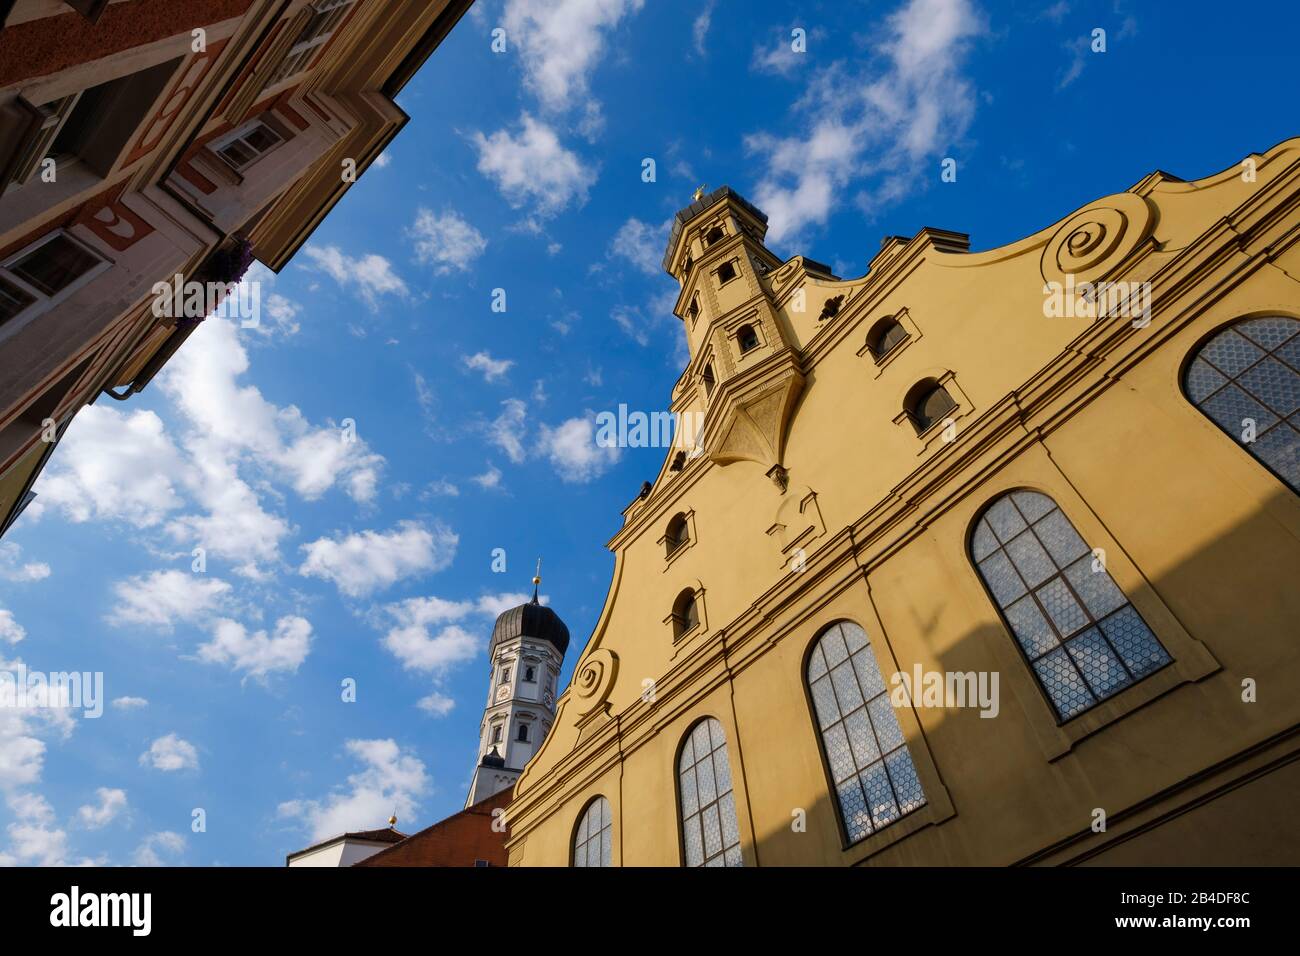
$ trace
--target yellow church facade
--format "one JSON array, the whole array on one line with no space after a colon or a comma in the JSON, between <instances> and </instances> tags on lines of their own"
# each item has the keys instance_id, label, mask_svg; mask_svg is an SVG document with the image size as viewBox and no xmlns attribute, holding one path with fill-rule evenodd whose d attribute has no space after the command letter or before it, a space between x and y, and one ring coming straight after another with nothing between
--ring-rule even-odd
<instances>
[{"instance_id":1,"label":"yellow church facade","mask_svg":"<svg viewBox=\"0 0 1300 956\"><path fill-rule=\"evenodd\" d=\"M1293 139L1193 183L1159 171L1011 245L971 254L965 235L934 229L885 240L864 277L844 281L806 257L782 262L763 246L764 214L724 186L678 213L664 265L682 287L675 311L685 325L692 360L672 389L672 412L702 422L625 512L608 597L543 747L519 777L509 815L512 866L1167 864L1300 864L1294 806L1300 778L1300 139Z\"/></svg>"}]
</instances>

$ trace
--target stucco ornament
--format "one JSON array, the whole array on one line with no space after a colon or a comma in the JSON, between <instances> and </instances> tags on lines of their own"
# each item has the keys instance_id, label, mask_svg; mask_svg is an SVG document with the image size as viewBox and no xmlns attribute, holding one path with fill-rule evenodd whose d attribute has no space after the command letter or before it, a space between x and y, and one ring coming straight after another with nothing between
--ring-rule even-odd
<instances>
[{"instance_id":1,"label":"stucco ornament","mask_svg":"<svg viewBox=\"0 0 1300 956\"><path fill-rule=\"evenodd\" d=\"M589 714L601 707L606 701L613 688L618 670L618 656L606 648L597 648L589 653L582 661L573 679L574 698L581 715Z\"/></svg>"},{"instance_id":2,"label":"stucco ornament","mask_svg":"<svg viewBox=\"0 0 1300 956\"><path fill-rule=\"evenodd\" d=\"M1102 199L1079 211L1062 223L1049 240L1042 254L1041 271L1044 281L1063 283L1070 274L1078 281L1102 278L1123 261L1149 236L1153 222L1151 208L1144 198L1133 193L1120 193Z\"/></svg>"}]
</instances>

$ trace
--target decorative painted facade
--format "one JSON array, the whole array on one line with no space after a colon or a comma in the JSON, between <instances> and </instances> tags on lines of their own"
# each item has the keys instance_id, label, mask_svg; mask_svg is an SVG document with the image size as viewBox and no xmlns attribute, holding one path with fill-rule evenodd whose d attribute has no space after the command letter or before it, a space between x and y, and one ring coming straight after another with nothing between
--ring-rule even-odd
<instances>
[{"instance_id":1,"label":"decorative painted facade","mask_svg":"<svg viewBox=\"0 0 1300 956\"><path fill-rule=\"evenodd\" d=\"M181 0L0 1L0 534L30 501L32 484L77 410L105 395L120 401L143 389L203 317L156 315L154 285L180 274L187 281L230 286L254 258L278 271L408 120L393 98L466 11L472 0Z\"/></svg>"}]
</instances>

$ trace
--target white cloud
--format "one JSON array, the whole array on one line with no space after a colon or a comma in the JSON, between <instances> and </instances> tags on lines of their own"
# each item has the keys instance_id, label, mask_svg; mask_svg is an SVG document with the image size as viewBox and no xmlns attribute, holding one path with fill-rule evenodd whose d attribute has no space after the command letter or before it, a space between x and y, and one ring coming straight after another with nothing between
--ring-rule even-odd
<instances>
[{"instance_id":1,"label":"white cloud","mask_svg":"<svg viewBox=\"0 0 1300 956\"><path fill-rule=\"evenodd\" d=\"M486 382L495 382L502 378L509 370L515 364L513 360L501 360L493 359L487 351L481 351L472 355L462 356L462 362L468 369L481 372Z\"/></svg>"},{"instance_id":2,"label":"white cloud","mask_svg":"<svg viewBox=\"0 0 1300 956\"><path fill-rule=\"evenodd\" d=\"M520 399L508 399L502 402L503 411L488 427L488 436L491 443L502 449L512 462L518 464L526 459L526 451L524 445L525 434L526 406Z\"/></svg>"},{"instance_id":3,"label":"white cloud","mask_svg":"<svg viewBox=\"0 0 1300 956\"><path fill-rule=\"evenodd\" d=\"M231 586L223 580L175 570L163 570L118 581L114 586L117 602L108 613L107 620L114 625L140 625L170 631L177 621L192 621L205 616L224 602L231 592Z\"/></svg>"},{"instance_id":4,"label":"white cloud","mask_svg":"<svg viewBox=\"0 0 1300 956\"><path fill-rule=\"evenodd\" d=\"M299 616L284 616L277 621L273 637L268 635L263 629L250 634L242 624L228 618L219 619L214 625L212 639L198 648L198 657L205 662L224 664L255 679L264 681L269 675L279 672L295 673L306 658L310 649L312 626L307 620Z\"/></svg>"},{"instance_id":5,"label":"white cloud","mask_svg":"<svg viewBox=\"0 0 1300 956\"><path fill-rule=\"evenodd\" d=\"M122 521L139 528L155 526L184 502L176 487L176 476L182 471L182 456L165 432L162 420L152 411L121 411L103 404L87 406L76 416L35 488L40 503L60 510L66 519L79 524L91 520Z\"/></svg>"},{"instance_id":6,"label":"white cloud","mask_svg":"<svg viewBox=\"0 0 1300 956\"><path fill-rule=\"evenodd\" d=\"M768 167L752 198L769 216L769 238L774 241L793 238L810 226L823 224L839 203L841 194L854 180L866 175L876 176L875 192L863 191L857 198L868 214L914 187L917 162L931 158L963 135L974 115L975 97L962 68L967 42L984 28L969 0L910 0L885 20L886 35L881 47L886 67L877 77L856 75L836 63L819 72L796 107L800 119L814 115L809 133L783 138L761 133L746 137L748 151L767 158Z\"/></svg>"},{"instance_id":7,"label":"white cloud","mask_svg":"<svg viewBox=\"0 0 1300 956\"><path fill-rule=\"evenodd\" d=\"M499 488L502 476L502 472L493 465L489 463L487 470L483 473L479 475L473 476L470 480L477 484L484 490L491 490Z\"/></svg>"},{"instance_id":8,"label":"white cloud","mask_svg":"<svg viewBox=\"0 0 1300 956\"><path fill-rule=\"evenodd\" d=\"M418 701L417 707L433 716L446 716L455 708L455 700L438 692L433 692Z\"/></svg>"},{"instance_id":9,"label":"white cloud","mask_svg":"<svg viewBox=\"0 0 1300 956\"><path fill-rule=\"evenodd\" d=\"M363 439L335 425L314 426L295 405L280 407L266 400L257 387L239 382L250 368L248 354L238 340L234 323L210 318L195 332L160 377L160 387L184 416L188 426L184 447L192 459L181 476L207 514L182 516L169 523L168 532L179 541L192 541L213 552L241 561L240 572L258 577L258 565L277 560L280 540L290 531L287 521L264 510L256 492L241 474L241 468L250 469L250 478L265 474L286 482L304 499L313 501L335 486L341 487L355 500L364 503L373 499L384 458L371 452Z\"/></svg>"},{"instance_id":10,"label":"white cloud","mask_svg":"<svg viewBox=\"0 0 1300 956\"><path fill-rule=\"evenodd\" d=\"M139 709L148 706L148 700L142 697L130 696L122 696L112 700L111 705L116 708L123 710L130 710Z\"/></svg>"},{"instance_id":11,"label":"white cloud","mask_svg":"<svg viewBox=\"0 0 1300 956\"><path fill-rule=\"evenodd\" d=\"M524 112L521 117L521 128L517 136L503 129L486 137L480 132L474 134L473 139L478 151L477 171L494 182L513 208L530 207L537 217L551 217L575 202L579 207L585 203L594 172L574 153L564 147L551 127Z\"/></svg>"},{"instance_id":12,"label":"white cloud","mask_svg":"<svg viewBox=\"0 0 1300 956\"><path fill-rule=\"evenodd\" d=\"M370 530L336 539L322 538L301 547L308 555L298 571L301 575L331 580L344 595L358 597L389 586L410 575L443 570L453 560L459 539L455 533L439 522L429 526L413 521L403 521L391 532L382 533Z\"/></svg>"},{"instance_id":13,"label":"white cloud","mask_svg":"<svg viewBox=\"0 0 1300 956\"><path fill-rule=\"evenodd\" d=\"M51 572L50 566L43 562L21 562L21 546L12 542L0 542L0 580L16 583L33 582L47 578Z\"/></svg>"},{"instance_id":14,"label":"white cloud","mask_svg":"<svg viewBox=\"0 0 1300 956\"><path fill-rule=\"evenodd\" d=\"M625 259L646 275L659 276L662 271L661 263L671 226L671 219L656 227L645 223L634 217L628 219L618 230L610 244L610 254Z\"/></svg>"},{"instance_id":15,"label":"white cloud","mask_svg":"<svg viewBox=\"0 0 1300 956\"><path fill-rule=\"evenodd\" d=\"M623 332L643 347L650 343L649 324L640 307L620 304L615 306L611 309L610 316Z\"/></svg>"},{"instance_id":16,"label":"white cloud","mask_svg":"<svg viewBox=\"0 0 1300 956\"><path fill-rule=\"evenodd\" d=\"M341 287L355 291L372 310L377 310L380 297L389 295L404 299L409 298L410 292L404 281L394 270L390 261L379 254L367 254L357 258L350 257L337 246L318 246L310 244L303 248L303 254L312 266L328 275Z\"/></svg>"},{"instance_id":17,"label":"white cloud","mask_svg":"<svg viewBox=\"0 0 1300 956\"><path fill-rule=\"evenodd\" d=\"M420 499L425 500L435 497L458 497L460 492L458 486L446 479L442 478L430 482L420 494Z\"/></svg>"},{"instance_id":18,"label":"white cloud","mask_svg":"<svg viewBox=\"0 0 1300 956\"><path fill-rule=\"evenodd\" d=\"M787 28L778 32L775 40L755 47L751 60L751 69L757 72L775 74L788 77L797 69L806 63L808 58L807 52L796 52L793 45L795 39Z\"/></svg>"},{"instance_id":19,"label":"white cloud","mask_svg":"<svg viewBox=\"0 0 1300 956\"><path fill-rule=\"evenodd\" d=\"M541 448L562 480L568 483L586 483L598 477L619 460L622 451L616 446L600 447L595 442L593 416L570 418L554 428L542 425Z\"/></svg>"},{"instance_id":20,"label":"white cloud","mask_svg":"<svg viewBox=\"0 0 1300 956\"><path fill-rule=\"evenodd\" d=\"M345 785L336 788L321 800L292 800L281 803L278 808L280 817L298 820L306 827L313 841L351 831L378 828L394 812L402 823L415 817L419 799L428 792L430 782L423 763L413 752L403 750L393 739L353 739L346 742L347 753L362 764L362 770L348 776Z\"/></svg>"},{"instance_id":21,"label":"white cloud","mask_svg":"<svg viewBox=\"0 0 1300 956\"><path fill-rule=\"evenodd\" d=\"M488 243L480 232L453 210L438 215L425 208L420 208L409 234L415 239L416 258L420 263L433 265L436 273L442 275L448 274L454 270L467 271L474 260L484 252Z\"/></svg>"},{"instance_id":22,"label":"white cloud","mask_svg":"<svg viewBox=\"0 0 1300 956\"><path fill-rule=\"evenodd\" d=\"M96 791L99 803L83 805L77 810L77 819L80 825L88 829L99 829L109 824L127 808L127 796L125 790L112 788L100 787Z\"/></svg>"},{"instance_id":23,"label":"white cloud","mask_svg":"<svg viewBox=\"0 0 1300 956\"><path fill-rule=\"evenodd\" d=\"M716 0L707 0L700 12L693 22L692 30L694 47L697 54L703 56L707 53L705 43L710 28L712 15Z\"/></svg>"},{"instance_id":24,"label":"white cloud","mask_svg":"<svg viewBox=\"0 0 1300 956\"><path fill-rule=\"evenodd\" d=\"M186 847L185 837L173 831L161 831L150 834L139 846L134 853L132 859L133 865L143 867L157 867L167 865L167 858L179 857Z\"/></svg>"},{"instance_id":25,"label":"white cloud","mask_svg":"<svg viewBox=\"0 0 1300 956\"><path fill-rule=\"evenodd\" d=\"M526 84L548 110L559 112L578 106L590 114L589 83L592 73L603 56L609 34L625 16L639 12L645 0L507 0L503 20L508 35L521 51Z\"/></svg>"},{"instance_id":26,"label":"white cloud","mask_svg":"<svg viewBox=\"0 0 1300 956\"><path fill-rule=\"evenodd\" d=\"M436 673L444 672L453 665L477 658L482 651L481 639L457 625L449 625L431 635L427 623L410 623L395 627L386 634L383 640L384 646L401 662L404 669Z\"/></svg>"},{"instance_id":27,"label":"white cloud","mask_svg":"<svg viewBox=\"0 0 1300 956\"><path fill-rule=\"evenodd\" d=\"M26 631L14 617L12 612L0 607L0 640L9 644L15 644L25 639Z\"/></svg>"},{"instance_id":28,"label":"white cloud","mask_svg":"<svg viewBox=\"0 0 1300 956\"><path fill-rule=\"evenodd\" d=\"M197 751L194 745L180 737L174 732L154 740L147 751L140 756L139 761L142 766L149 766L165 772L172 772L187 769L198 769L199 764Z\"/></svg>"}]
</instances>

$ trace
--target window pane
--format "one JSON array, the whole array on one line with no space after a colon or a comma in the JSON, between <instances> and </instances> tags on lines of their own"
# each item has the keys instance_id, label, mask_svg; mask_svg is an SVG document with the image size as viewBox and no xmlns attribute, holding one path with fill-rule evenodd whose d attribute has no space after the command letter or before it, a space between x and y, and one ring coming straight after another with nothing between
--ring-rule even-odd
<instances>
[{"instance_id":1,"label":"window pane","mask_svg":"<svg viewBox=\"0 0 1300 956\"><path fill-rule=\"evenodd\" d=\"M1223 331L1205 343L1189 365L1183 386L1190 400L1235 441L1274 472L1291 490L1300 492L1300 433L1286 419L1300 410L1300 320L1278 316L1248 320ZM1244 419L1254 419L1254 441L1243 442Z\"/></svg>"},{"instance_id":2,"label":"window pane","mask_svg":"<svg viewBox=\"0 0 1300 956\"><path fill-rule=\"evenodd\" d=\"M976 538L972 538L971 555L977 570L991 591L1007 625L1061 721L1068 720L1172 660L1106 570L1093 570L1093 553L1061 511L1045 494L1021 491L1006 494L990 505L977 528L987 524L1001 531L991 553L979 558ZM1018 517L1030 522L1029 530L1005 537L1019 527ZM1025 595L1021 575L1033 582L1034 592Z\"/></svg>"},{"instance_id":3,"label":"window pane","mask_svg":"<svg viewBox=\"0 0 1300 956\"><path fill-rule=\"evenodd\" d=\"M0 322L12 319L35 301L33 297L20 288L0 278Z\"/></svg>"},{"instance_id":4,"label":"window pane","mask_svg":"<svg viewBox=\"0 0 1300 956\"><path fill-rule=\"evenodd\" d=\"M695 726L687 738L679 760L678 775L685 862L687 866L739 866L743 863L739 850L739 834L724 732L721 723L713 718L706 718Z\"/></svg>"},{"instance_id":5,"label":"window pane","mask_svg":"<svg viewBox=\"0 0 1300 956\"><path fill-rule=\"evenodd\" d=\"M53 296L104 261L67 237L60 234L30 252L7 268L16 275L46 295Z\"/></svg>"},{"instance_id":6,"label":"window pane","mask_svg":"<svg viewBox=\"0 0 1300 956\"><path fill-rule=\"evenodd\" d=\"M252 162L256 157L256 153L240 140L235 140L222 147L219 151L220 155L229 163L237 169L240 169Z\"/></svg>"},{"instance_id":7,"label":"window pane","mask_svg":"<svg viewBox=\"0 0 1300 956\"><path fill-rule=\"evenodd\" d=\"M244 141L259 153L263 153L275 146L281 141L279 135L265 125L258 125L249 130L243 137Z\"/></svg>"},{"instance_id":8,"label":"window pane","mask_svg":"<svg viewBox=\"0 0 1300 956\"><path fill-rule=\"evenodd\" d=\"M815 646L809 661L841 655L847 634L847 647L852 649L852 660L835 666L829 675L813 680L811 666L807 675L822 736L822 745L848 842L856 842L926 803L902 730L866 633L858 625L846 622L827 628ZM889 753L891 772L887 772L881 753Z\"/></svg>"}]
</instances>

